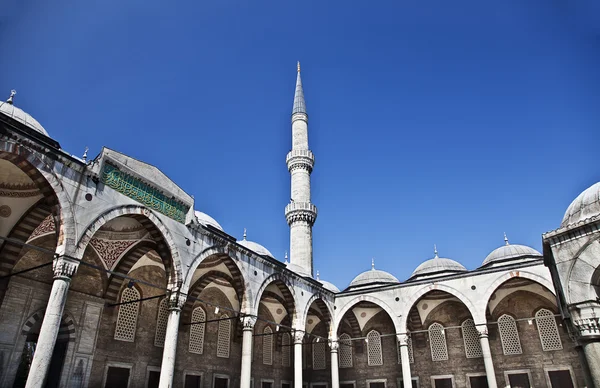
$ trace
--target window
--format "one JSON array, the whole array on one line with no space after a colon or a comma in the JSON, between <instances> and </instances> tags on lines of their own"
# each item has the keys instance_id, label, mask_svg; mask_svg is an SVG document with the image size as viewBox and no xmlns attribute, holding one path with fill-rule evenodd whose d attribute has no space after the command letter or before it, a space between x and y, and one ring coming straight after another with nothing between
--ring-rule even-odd
<instances>
[{"instance_id":1,"label":"window","mask_svg":"<svg viewBox=\"0 0 600 388\"><path fill-rule=\"evenodd\" d=\"M317 338L313 342L313 370L322 370L326 368L326 344Z\"/></svg>"},{"instance_id":2,"label":"window","mask_svg":"<svg viewBox=\"0 0 600 388\"><path fill-rule=\"evenodd\" d=\"M213 388L229 388L229 377L224 375L214 375L213 380Z\"/></svg>"},{"instance_id":3,"label":"window","mask_svg":"<svg viewBox=\"0 0 600 388\"><path fill-rule=\"evenodd\" d=\"M429 334L430 345L432 358L433 361L441 361L448 360L448 354L446 341L444 329L442 325L436 322L430 325L428 330Z\"/></svg>"},{"instance_id":4,"label":"window","mask_svg":"<svg viewBox=\"0 0 600 388\"><path fill-rule=\"evenodd\" d=\"M202 384L202 377L201 375L189 374L185 374L184 383L184 388L200 388L202 387L201 382Z\"/></svg>"},{"instance_id":5,"label":"window","mask_svg":"<svg viewBox=\"0 0 600 388\"><path fill-rule=\"evenodd\" d=\"M466 357L469 358L479 358L483 356L482 353L481 343L479 338L479 334L474 324L473 319L468 319L463 322L462 327L462 331Z\"/></svg>"},{"instance_id":6,"label":"window","mask_svg":"<svg viewBox=\"0 0 600 388\"><path fill-rule=\"evenodd\" d=\"M114 337L115 340L133 342L135 338L139 306L140 292L134 287L127 287L123 289L120 302L132 302L130 303L119 305L119 309L116 326Z\"/></svg>"},{"instance_id":7,"label":"window","mask_svg":"<svg viewBox=\"0 0 600 388\"><path fill-rule=\"evenodd\" d=\"M339 353L339 368L349 368L353 366L353 352L352 343L349 335L344 333L340 336L338 340L339 346L338 355Z\"/></svg>"},{"instance_id":8,"label":"window","mask_svg":"<svg viewBox=\"0 0 600 388\"><path fill-rule=\"evenodd\" d=\"M349 381L345 382L340 382L340 388L355 388L356 385L354 381Z\"/></svg>"},{"instance_id":9,"label":"window","mask_svg":"<svg viewBox=\"0 0 600 388\"><path fill-rule=\"evenodd\" d=\"M274 380L268 379L262 379L261 382L261 388L273 388L274 386Z\"/></svg>"},{"instance_id":10,"label":"window","mask_svg":"<svg viewBox=\"0 0 600 388\"><path fill-rule=\"evenodd\" d=\"M148 370L147 383L147 388L157 388L159 387L160 375L160 370L150 370L149 372Z\"/></svg>"},{"instance_id":11,"label":"window","mask_svg":"<svg viewBox=\"0 0 600 388\"><path fill-rule=\"evenodd\" d=\"M504 313L498 320L498 324L504 355L511 355L522 354L522 350L516 324L514 318Z\"/></svg>"},{"instance_id":12,"label":"window","mask_svg":"<svg viewBox=\"0 0 600 388\"><path fill-rule=\"evenodd\" d=\"M164 347L168 318L169 311L168 310L167 300L165 297L159 304L157 318L156 330L155 337L155 346L160 347Z\"/></svg>"},{"instance_id":13,"label":"window","mask_svg":"<svg viewBox=\"0 0 600 388\"><path fill-rule=\"evenodd\" d=\"M546 309L540 309L535 315L536 323L543 350L548 351L559 350L563 349L555 318L553 313Z\"/></svg>"},{"instance_id":14,"label":"window","mask_svg":"<svg viewBox=\"0 0 600 388\"><path fill-rule=\"evenodd\" d=\"M387 379L373 379L371 380L366 380L366 382L367 388L386 388Z\"/></svg>"},{"instance_id":15,"label":"window","mask_svg":"<svg viewBox=\"0 0 600 388\"><path fill-rule=\"evenodd\" d=\"M471 388L489 388L487 380L487 376L484 374L471 375L467 374L468 382L468 387Z\"/></svg>"},{"instance_id":16,"label":"window","mask_svg":"<svg viewBox=\"0 0 600 388\"><path fill-rule=\"evenodd\" d=\"M205 331L205 326L206 314L202 307L196 307L192 313L190 329L189 346L189 352L197 354L203 354L203 347Z\"/></svg>"},{"instance_id":17,"label":"window","mask_svg":"<svg viewBox=\"0 0 600 388\"><path fill-rule=\"evenodd\" d=\"M412 388L420 388L419 383L419 378L417 377L412 377L411 380L411 384ZM398 378L398 388L404 388L404 382L403 378Z\"/></svg>"},{"instance_id":18,"label":"window","mask_svg":"<svg viewBox=\"0 0 600 388\"><path fill-rule=\"evenodd\" d=\"M407 348L409 355L409 361L410 363L414 363L414 358L412 342L412 338L409 334L407 344L408 344ZM400 343L401 342L397 341L398 360L398 364L401 364L401 348Z\"/></svg>"},{"instance_id":19,"label":"window","mask_svg":"<svg viewBox=\"0 0 600 388\"><path fill-rule=\"evenodd\" d=\"M229 358L230 348L230 341L231 323L227 314L224 314L219 322L217 344L217 357L225 358ZM221 388L216 386L215 386L215 388Z\"/></svg>"},{"instance_id":20,"label":"window","mask_svg":"<svg viewBox=\"0 0 600 388\"><path fill-rule=\"evenodd\" d=\"M454 388L454 377L451 375L441 375L439 376L431 376L431 386L434 388Z\"/></svg>"},{"instance_id":21,"label":"window","mask_svg":"<svg viewBox=\"0 0 600 388\"><path fill-rule=\"evenodd\" d=\"M266 326L263 331L263 364L268 365L273 365L273 340L272 329L268 326ZM271 386L266 388L272 388Z\"/></svg>"},{"instance_id":22,"label":"window","mask_svg":"<svg viewBox=\"0 0 600 388\"><path fill-rule=\"evenodd\" d=\"M507 384L511 387L527 388L531 388L529 374L526 372L505 372L506 376Z\"/></svg>"},{"instance_id":23,"label":"window","mask_svg":"<svg viewBox=\"0 0 600 388\"><path fill-rule=\"evenodd\" d=\"M291 382L287 381L281 381L281 388L292 388L292 386Z\"/></svg>"},{"instance_id":24,"label":"window","mask_svg":"<svg viewBox=\"0 0 600 388\"><path fill-rule=\"evenodd\" d=\"M104 387L107 388L127 388L128 386L130 375L130 367L109 366L107 369Z\"/></svg>"},{"instance_id":25,"label":"window","mask_svg":"<svg viewBox=\"0 0 600 388\"><path fill-rule=\"evenodd\" d=\"M291 363L290 360L291 350L290 337L289 333L284 333L282 336L282 366L287 367L289 367Z\"/></svg>"},{"instance_id":26,"label":"window","mask_svg":"<svg viewBox=\"0 0 600 388\"><path fill-rule=\"evenodd\" d=\"M367 337L368 365L373 366L383 365L382 349L381 338L379 332L373 330L368 333Z\"/></svg>"},{"instance_id":27,"label":"window","mask_svg":"<svg viewBox=\"0 0 600 388\"><path fill-rule=\"evenodd\" d=\"M552 388L574 388L574 386L570 370L564 369L566 370L549 370L547 371L550 384L549 386Z\"/></svg>"}]
</instances>

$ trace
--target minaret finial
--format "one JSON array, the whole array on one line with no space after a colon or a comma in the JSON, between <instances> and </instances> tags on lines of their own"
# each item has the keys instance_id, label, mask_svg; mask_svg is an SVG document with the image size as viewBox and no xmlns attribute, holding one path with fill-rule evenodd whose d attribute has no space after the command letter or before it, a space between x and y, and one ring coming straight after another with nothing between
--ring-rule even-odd
<instances>
[{"instance_id":1,"label":"minaret finial","mask_svg":"<svg viewBox=\"0 0 600 388\"><path fill-rule=\"evenodd\" d=\"M434 256L435 254L434 258L438 258L438 252L436 244L434 244Z\"/></svg>"},{"instance_id":2,"label":"minaret finial","mask_svg":"<svg viewBox=\"0 0 600 388\"><path fill-rule=\"evenodd\" d=\"M87 154L89 150L89 149L86 145L82 158L82 159L85 163L87 160Z\"/></svg>"},{"instance_id":3,"label":"minaret finial","mask_svg":"<svg viewBox=\"0 0 600 388\"><path fill-rule=\"evenodd\" d=\"M10 91L10 95L8 99L6 101L7 103L12 105L13 103L13 99L16 94L17 94L16 89L15 91L14 89Z\"/></svg>"},{"instance_id":4,"label":"minaret finial","mask_svg":"<svg viewBox=\"0 0 600 388\"><path fill-rule=\"evenodd\" d=\"M316 280L320 280L320 274L318 270L317 269L316 276Z\"/></svg>"},{"instance_id":5,"label":"minaret finial","mask_svg":"<svg viewBox=\"0 0 600 388\"><path fill-rule=\"evenodd\" d=\"M288 253L289 252L285 251L284 262L286 264L288 264Z\"/></svg>"},{"instance_id":6,"label":"minaret finial","mask_svg":"<svg viewBox=\"0 0 600 388\"><path fill-rule=\"evenodd\" d=\"M300 73L301 69L299 60L297 63L297 72Z\"/></svg>"},{"instance_id":7,"label":"minaret finial","mask_svg":"<svg viewBox=\"0 0 600 388\"><path fill-rule=\"evenodd\" d=\"M509 241L505 232L504 233L504 237L505 245L510 245L509 242Z\"/></svg>"},{"instance_id":8,"label":"minaret finial","mask_svg":"<svg viewBox=\"0 0 600 388\"><path fill-rule=\"evenodd\" d=\"M245 227L244 229L243 236L243 240L246 240L247 235L247 231Z\"/></svg>"},{"instance_id":9,"label":"minaret finial","mask_svg":"<svg viewBox=\"0 0 600 388\"><path fill-rule=\"evenodd\" d=\"M375 269L374 258L372 258L372 270L374 270Z\"/></svg>"},{"instance_id":10,"label":"minaret finial","mask_svg":"<svg viewBox=\"0 0 600 388\"><path fill-rule=\"evenodd\" d=\"M297 113L301 113L305 114L307 113L306 109L306 105L304 97L302 82L300 72L300 63L298 60L297 65L297 77L292 114L293 115Z\"/></svg>"}]
</instances>

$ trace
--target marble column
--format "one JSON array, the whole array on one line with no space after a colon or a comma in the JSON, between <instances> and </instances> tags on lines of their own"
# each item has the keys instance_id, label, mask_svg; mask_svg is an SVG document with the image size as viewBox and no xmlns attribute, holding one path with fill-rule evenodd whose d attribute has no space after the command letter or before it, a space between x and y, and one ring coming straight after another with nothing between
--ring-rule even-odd
<instances>
[{"instance_id":1,"label":"marble column","mask_svg":"<svg viewBox=\"0 0 600 388\"><path fill-rule=\"evenodd\" d=\"M302 388L302 383L303 371L302 366L303 344L304 332L299 330L298 330L293 333L294 341L294 388Z\"/></svg>"},{"instance_id":2,"label":"marble column","mask_svg":"<svg viewBox=\"0 0 600 388\"><path fill-rule=\"evenodd\" d=\"M403 386L402 388L412 388L412 379L410 367L410 357L408 349L408 345L409 337L407 334L401 334L397 337L400 346L401 366L402 370Z\"/></svg>"},{"instance_id":3,"label":"marble column","mask_svg":"<svg viewBox=\"0 0 600 388\"><path fill-rule=\"evenodd\" d=\"M169 312L165 337L159 383L159 388L168 388L172 387L177 347L177 342L181 310L186 301L185 296L181 293L179 289L170 292L168 304Z\"/></svg>"},{"instance_id":4,"label":"marble column","mask_svg":"<svg viewBox=\"0 0 600 388\"><path fill-rule=\"evenodd\" d=\"M489 388L497 388L496 376L495 375L495 370L492 359L488 336L488 330L486 325L476 327L479 334L480 341L485 369Z\"/></svg>"},{"instance_id":5,"label":"marble column","mask_svg":"<svg viewBox=\"0 0 600 388\"><path fill-rule=\"evenodd\" d=\"M242 348L241 371L240 388L250 388L251 384L251 366L252 358L253 336L253 329L256 322L256 317L245 316L241 318L243 327Z\"/></svg>"},{"instance_id":6,"label":"marble column","mask_svg":"<svg viewBox=\"0 0 600 388\"><path fill-rule=\"evenodd\" d=\"M40 331L35 351L26 384L26 388L35 388L44 386L59 330L71 280L78 267L78 261L67 258L63 256L59 256L54 259L52 267L54 275L52 287Z\"/></svg>"},{"instance_id":7,"label":"marble column","mask_svg":"<svg viewBox=\"0 0 600 388\"><path fill-rule=\"evenodd\" d=\"M589 367L590 373L590 378L593 383L595 388L600 388L600 342L584 342L582 345L583 351Z\"/></svg>"},{"instance_id":8,"label":"marble column","mask_svg":"<svg viewBox=\"0 0 600 388\"><path fill-rule=\"evenodd\" d=\"M339 367L338 363L339 359L338 360L339 343L337 340L333 340L330 342L331 350L331 376L332 384L331 388L339 388Z\"/></svg>"}]
</instances>

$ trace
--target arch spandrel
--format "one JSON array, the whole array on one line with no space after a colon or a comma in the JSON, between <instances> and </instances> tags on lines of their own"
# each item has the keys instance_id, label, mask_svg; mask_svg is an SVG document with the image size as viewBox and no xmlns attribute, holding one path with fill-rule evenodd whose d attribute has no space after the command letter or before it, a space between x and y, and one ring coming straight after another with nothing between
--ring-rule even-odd
<instances>
[{"instance_id":1,"label":"arch spandrel","mask_svg":"<svg viewBox=\"0 0 600 388\"><path fill-rule=\"evenodd\" d=\"M567 273L568 282L565 295L568 303L575 303L590 300L595 300L598 296L593 284L597 284L596 279L600 265L598 265L598 257L600 257L600 244L597 243L600 237L591 240L583 247L582 247L572 261Z\"/></svg>"},{"instance_id":2,"label":"arch spandrel","mask_svg":"<svg viewBox=\"0 0 600 388\"><path fill-rule=\"evenodd\" d=\"M319 293L317 293L312 295L304 305L302 309L299 309L299 311L302 311L302 315L299 315L298 318L299 322L307 323L306 322L308 315L311 306L315 301L320 300L322 301L326 309L329 316L328 317L330 320L329 324L331 333L336 334L331 330L333 327L333 317L334 319L333 309L330 303Z\"/></svg>"},{"instance_id":3,"label":"arch spandrel","mask_svg":"<svg viewBox=\"0 0 600 388\"><path fill-rule=\"evenodd\" d=\"M265 291L268 286L274 283L280 283L284 285L287 289L289 293L293 304L292 308L290 312L290 316L291 322L298 322L299 315L298 310L299 302L293 286L289 281L289 279L284 275L280 273L274 273L266 278L261 285L257 291L254 299L253 304L250 310L253 315L258 315L258 310L260 303L260 301Z\"/></svg>"},{"instance_id":4,"label":"arch spandrel","mask_svg":"<svg viewBox=\"0 0 600 388\"><path fill-rule=\"evenodd\" d=\"M398 315L386 302L379 298L371 295L358 295L345 303L344 306L337 310L334 319L334 323L332 327L332 333L337 334L338 329L340 326L345 314L353 308L357 304L364 301L373 303L381 308L386 311L392 322L397 333L406 332L401 330L401 320Z\"/></svg>"}]
</instances>

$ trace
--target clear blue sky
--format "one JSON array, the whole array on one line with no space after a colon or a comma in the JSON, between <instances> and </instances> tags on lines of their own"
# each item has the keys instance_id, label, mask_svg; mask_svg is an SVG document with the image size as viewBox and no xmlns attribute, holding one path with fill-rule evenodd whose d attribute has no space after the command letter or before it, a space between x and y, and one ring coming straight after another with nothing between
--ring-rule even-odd
<instances>
[{"instance_id":1,"label":"clear blue sky","mask_svg":"<svg viewBox=\"0 0 600 388\"><path fill-rule=\"evenodd\" d=\"M300 59L309 115L309 141L316 156L312 198L320 213L314 229L314 261L323 278L343 288L375 258L376 266L405 280L419 263L432 256L435 242L442 256L456 259L470 269L477 268L488 253L503 243L503 231L512 241L541 249L541 233L558 227L566 207L582 190L599 180L598 150L600 114L600 2L591 0L417 1L135 1L7 0L0 14L0 88L6 96L11 88L19 90L14 103L35 116L66 151L80 156L87 145L93 158L105 145L157 166L196 199L196 207L217 219L228 233L240 238L244 227L248 228L248 238L263 244L281 260L290 242L283 211L290 198L285 156L291 146L290 116L294 91L296 61Z\"/></svg>"}]
</instances>

